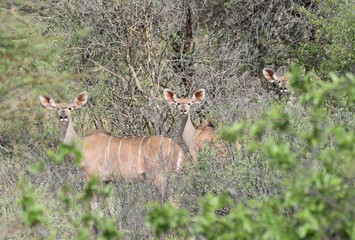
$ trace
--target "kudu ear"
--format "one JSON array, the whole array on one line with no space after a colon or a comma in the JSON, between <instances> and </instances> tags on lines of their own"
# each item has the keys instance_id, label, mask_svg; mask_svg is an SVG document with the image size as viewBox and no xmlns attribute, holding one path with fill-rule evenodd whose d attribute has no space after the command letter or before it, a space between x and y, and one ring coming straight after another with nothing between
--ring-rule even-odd
<instances>
[{"instance_id":1,"label":"kudu ear","mask_svg":"<svg viewBox=\"0 0 355 240\"><path fill-rule=\"evenodd\" d=\"M167 102L171 104L175 104L178 100L177 96L176 95L172 90L168 89L164 89L164 98Z\"/></svg>"},{"instance_id":2,"label":"kudu ear","mask_svg":"<svg viewBox=\"0 0 355 240\"><path fill-rule=\"evenodd\" d=\"M204 100L205 96L205 89L198 89L200 90L196 90L193 95L192 98L193 103L200 103Z\"/></svg>"},{"instance_id":3,"label":"kudu ear","mask_svg":"<svg viewBox=\"0 0 355 240\"><path fill-rule=\"evenodd\" d=\"M74 100L74 107L77 108L82 108L88 101L88 94L87 92L83 92L79 94Z\"/></svg>"},{"instance_id":4,"label":"kudu ear","mask_svg":"<svg viewBox=\"0 0 355 240\"><path fill-rule=\"evenodd\" d=\"M43 107L47 109L54 109L56 108L56 104L55 102L50 96L46 95L47 96L40 96L39 99L40 103L42 106Z\"/></svg>"},{"instance_id":5,"label":"kudu ear","mask_svg":"<svg viewBox=\"0 0 355 240\"><path fill-rule=\"evenodd\" d=\"M264 76L269 83L274 83L278 78L274 71L272 69L268 68L264 68L262 71Z\"/></svg>"}]
</instances>

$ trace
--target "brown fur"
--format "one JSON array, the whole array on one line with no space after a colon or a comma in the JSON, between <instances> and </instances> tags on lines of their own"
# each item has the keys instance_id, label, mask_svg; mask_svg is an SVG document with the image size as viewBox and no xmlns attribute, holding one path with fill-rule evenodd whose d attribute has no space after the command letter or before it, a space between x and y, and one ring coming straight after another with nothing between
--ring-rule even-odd
<instances>
[{"instance_id":1,"label":"brown fur","mask_svg":"<svg viewBox=\"0 0 355 240\"><path fill-rule=\"evenodd\" d=\"M60 127L62 131L62 141L69 144L75 141L80 142L82 147L83 157L81 164L83 175L87 178L94 176L99 176L104 182L118 180L128 182L140 182L147 179L151 181L161 193L161 197L165 198L166 193L167 175L176 170L180 169L184 161L183 151L180 146L170 139L162 136L139 136L119 137L113 136L105 131L95 131L84 137L79 137L74 130L70 114L72 110L80 108L86 104L87 100L87 93L82 93L75 99L73 104L65 104L67 103L56 104L50 96L40 97L40 102L43 107L57 111L60 121ZM92 203L92 208L96 208L97 202L96 197Z\"/></svg>"}]
</instances>

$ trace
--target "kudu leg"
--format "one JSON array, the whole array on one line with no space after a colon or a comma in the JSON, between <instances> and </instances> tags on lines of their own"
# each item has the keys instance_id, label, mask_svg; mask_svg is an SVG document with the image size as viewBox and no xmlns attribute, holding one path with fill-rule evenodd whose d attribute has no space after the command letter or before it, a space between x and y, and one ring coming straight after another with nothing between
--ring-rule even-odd
<instances>
[{"instance_id":1,"label":"kudu leg","mask_svg":"<svg viewBox=\"0 0 355 240\"><path fill-rule=\"evenodd\" d=\"M98 194L93 194L93 195L90 201L90 206L91 210L95 212L97 209L99 204L98 202L99 198Z\"/></svg>"},{"instance_id":2,"label":"kudu leg","mask_svg":"<svg viewBox=\"0 0 355 240\"><path fill-rule=\"evenodd\" d=\"M109 216L111 216L111 217L115 216L115 212L116 210L114 206L114 196L107 196L106 199L106 203L108 210Z\"/></svg>"},{"instance_id":3,"label":"kudu leg","mask_svg":"<svg viewBox=\"0 0 355 240\"><path fill-rule=\"evenodd\" d=\"M167 177L162 173L156 175L153 184L154 182L154 185L159 197L159 200L162 202L166 201L168 197L167 195L168 181Z\"/></svg>"},{"instance_id":4,"label":"kudu leg","mask_svg":"<svg viewBox=\"0 0 355 240\"><path fill-rule=\"evenodd\" d=\"M115 215L116 210L114 204L114 200L113 196L107 196L105 200L107 208L108 208L108 213L111 217ZM93 212L97 212L96 211L98 208L99 202L98 204L98 199L99 199L98 195L94 195L90 201L90 207Z\"/></svg>"},{"instance_id":5,"label":"kudu leg","mask_svg":"<svg viewBox=\"0 0 355 240\"><path fill-rule=\"evenodd\" d=\"M92 198L90 200L90 207L92 212L96 212L96 211L98 207L98 198L99 200L98 194L93 194ZM96 224L93 226L93 230L96 237L99 233L99 230Z\"/></svg>"}]
</instances>

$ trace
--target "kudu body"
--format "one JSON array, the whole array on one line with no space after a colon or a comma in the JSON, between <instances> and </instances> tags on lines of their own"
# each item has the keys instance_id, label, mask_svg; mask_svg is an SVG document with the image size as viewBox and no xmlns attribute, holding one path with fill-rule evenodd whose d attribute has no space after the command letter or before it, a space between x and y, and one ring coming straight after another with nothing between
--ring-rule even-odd
<instances>
[{"instance_id":1,"label":"kudu body","mask_svg":"<svg viewBox=\"0 0 355 240\"><path fill-rule=\"evenodd\" d=\"M178 98L176 94L170 89L164 89L164 98L168 103L176 105L179 111L180 115L180 125L179 134L182 138L182 139L195 163L197 160L198 154L204 146L209 145L216 149L219 156L225 155L226 150L223 144L216 143L217 139L217 130L212 126L206 126L200 129L197 129L192 122L190 112L190 107L194 104L199 104L204 100L205 96L205 89L200 89L195 91L191 98ZM240 146L239 143L234 143L239 150Z\"/></svg>"},{"instance_id":2,"label":"kudu body","mask_svg":"<svg viewBox=\"0 0 355 240\"><path fill-rule=\"evenodd\" d=\"M161 136L134 136L116 137L104 132L96 132L87 136L81 137L75 132L71 116L71 111L82 107L87 103L88 97L87 93L83 92L78 95L72 104L62 103L56 104L50 96L40 97L40 102L43 107L57 111L59 118L59 123L61 131L61 141L66 144L70 144L76 141L80 143L83 156L81 163L81 169L85 179L94 176L99 176L104 182L108 182L118 180L126 182L140 182L146 180L150 180L160 192L162 198L166 198L167 175L173 171L178 171L182 166L184 159L184 154L182 148L171 139ZM91 202L92 209L97 208L97 196L94 196Z\"/></svg>"}]
</instances>

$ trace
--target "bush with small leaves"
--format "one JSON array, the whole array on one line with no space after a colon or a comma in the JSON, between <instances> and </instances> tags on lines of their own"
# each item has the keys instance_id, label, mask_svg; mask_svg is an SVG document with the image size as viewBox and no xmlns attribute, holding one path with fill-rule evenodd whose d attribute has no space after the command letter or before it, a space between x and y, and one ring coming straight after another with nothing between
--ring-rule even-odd
<instances>
[{"instance_id":1,"label":"bush with small leaves","mask_svg":"<svg viewBox=\"0 0 355 240\"><path fill-rule=\"evenodd\" d=\"M313 88L311 74L306 74L305 79L298 75L300 71L296 70L290 74L291 79L298 79L296 90L302 92L299 102L307 105L310 126L302 132L297 131L291 128L288 113L284 106L278 107L266 114L266 118L252 124L242 123L223 130L221 136L231 141L237 138L246 140L250 152L261 150L272 168L281 170L287 174L279 194L263 200L253 200L237 203L229 197L208 195L202 198L201 211L195 215L190 215L185 225L181 226L189 238L216 239L349 239L355 238L355 211L353 207L353 200L355 196L354 182L355 136L354 126L332 121L334 117L328 105L336 100L337 107L347 111L354 117L354 109L353 93L355 86L355 77L349 74L344 77L331 76L332 82L322 82L319 88ZM157 209L153 210L149 213L148 223L162 221L156 213ZM218 209L229 205L230 211L226 216L219 216L215 214ZM294 149L291 139L296 142L303 142L300 149ZM169 219L165 219L164 224L165 233L169 230ZM276 131L277 135L270 138L268 134L269 130ZM158 211L172 211L169 207ZM239 135L242 131L244 136Z\"/></svg>"}]
</instances>

